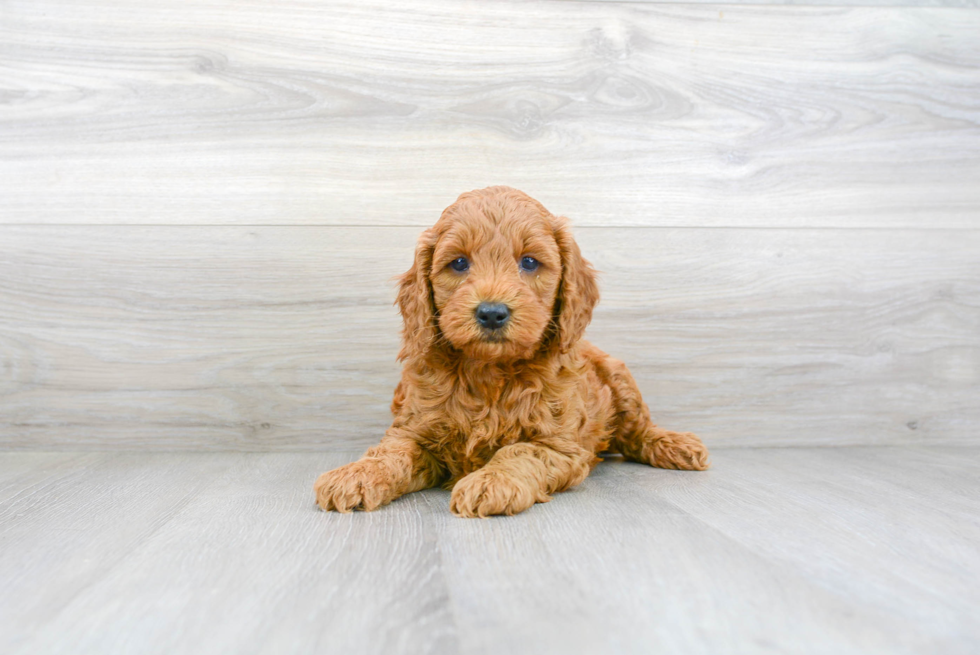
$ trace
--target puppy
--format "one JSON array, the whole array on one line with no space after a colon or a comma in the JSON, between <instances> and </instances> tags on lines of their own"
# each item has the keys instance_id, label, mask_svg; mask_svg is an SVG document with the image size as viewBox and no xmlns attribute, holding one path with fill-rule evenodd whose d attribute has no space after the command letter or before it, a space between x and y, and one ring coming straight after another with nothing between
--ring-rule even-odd
<instances>
[{"instance_id":1,"label":"puppy","mask_svg":"<svg viewBox=\"0 0 980 655\"><path fill-rule=\"evenodd\" d=\"M599 460L598 453L610 449L632 460L668 469L706 470L708 451L695 434L671 432L655 426L627 366L581 339L599 297L595 271L583 257L563 218L554 217L540 203L516 189L498 186L462 194L419 239L412 268L401 277L397 301L404 323L399 359L405 364L392 404L393 421L382 440L359 460L321 475L314 485L318 505L326 511L374 510L402 495L438 485L451 489L450 511L464 518L518 513L582 482Z\"/></svg>"}]
</instances>

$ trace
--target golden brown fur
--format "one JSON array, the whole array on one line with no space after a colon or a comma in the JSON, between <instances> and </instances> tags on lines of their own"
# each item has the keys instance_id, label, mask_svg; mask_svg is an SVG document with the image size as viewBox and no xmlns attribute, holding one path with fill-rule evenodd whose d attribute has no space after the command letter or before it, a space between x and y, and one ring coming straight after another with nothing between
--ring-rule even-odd
<instances>
[{"instance_id":1,"label":"golden brown fur","mask_svg":"<svg viewBox=\"0 0 980 655\"><path fill-rule=\"evenodd\" d=\"M401 278L397 301L404 321L402 349L403 373L392 402L393 422L378 446L371 447L360 460L321 475L314 485L319 506L328 511L374 510L404 494L441 484L452 489L450 510L463 517L517 513L583 481L606 448L623 454L626 458L664 468L698 470L707 468L708 451L694 434L666 431L654 425L627 366L581 339L599 295L593 268L582 256L563 219L551 215L539 202L509 187L492 187L462 194L420 238L412 268ZM474 317L478 305L487 302L507 305L511 317L501 330L482 329ZM539 264L535 271L524 270L524 257L533 257ZM469 269L461 273L449 265L465 257Z\"/></svg>"}]
</instances>

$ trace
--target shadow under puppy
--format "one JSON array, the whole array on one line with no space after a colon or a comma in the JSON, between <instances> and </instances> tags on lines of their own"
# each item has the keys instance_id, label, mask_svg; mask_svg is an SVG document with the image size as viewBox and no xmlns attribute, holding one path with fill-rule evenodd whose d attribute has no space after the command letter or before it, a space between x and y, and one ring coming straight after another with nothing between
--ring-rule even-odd
<instances>
[{"instance_id":1,"label":"shadow under puppy","mask_svg":"<svg viewBox=\"0 0 980 655\"><path fill-rule=\"evenodd\" d=\"M633 377L624 364L581 339L599 296L594 268L583 258L563 218L553 216L538 202L516 189L499 186L462 194L419 239L412 268L401 277L397 302L404 321L402 348L399 355L405 366L392 403L394 420L381 441L357 461L320 475L315 484L317 502L324 510L374 510L404 494L439 485L452 489L450 508L458 516L469 517L517 513L583 481L606 449L618 452L629 459L664 468L698 470L707 468L708 451L695 434L666 431L653 424Z\"/></svg>"}]
</instances>

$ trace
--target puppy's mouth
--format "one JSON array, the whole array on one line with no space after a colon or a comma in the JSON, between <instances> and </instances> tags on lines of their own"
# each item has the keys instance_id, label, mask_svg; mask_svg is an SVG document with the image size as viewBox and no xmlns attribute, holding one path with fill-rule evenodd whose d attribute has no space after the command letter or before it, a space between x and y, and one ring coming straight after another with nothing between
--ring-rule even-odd
<instances>
[{"instance_id":1,"label":"puppy's mouth","mask_svg":"<svg viewBox=\"0 0 980 655\"><path fill-rule=\"evenodd\" d=\"M480 334L480 341L487 343L492 343L497 344L506 342L507 340L502 331L497 330L491 331L492 330L481 329Z\"/></svg>"}]
</instances>

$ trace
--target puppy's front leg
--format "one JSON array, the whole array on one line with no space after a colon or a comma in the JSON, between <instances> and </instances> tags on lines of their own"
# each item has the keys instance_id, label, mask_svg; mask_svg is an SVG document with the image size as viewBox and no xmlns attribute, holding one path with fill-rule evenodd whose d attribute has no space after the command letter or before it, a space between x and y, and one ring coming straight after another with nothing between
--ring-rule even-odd
<instances>
[{"instance_id":1,"label":"puppy's front leg","mask_svg":"<svg viewBox=\"0 0 980 655\"><path fill-rule=\"evenodd\" d=\"M434 457L425 451L414 439L391 429L378 445L369 449L361 459L320 475L314 486L317 502L322 509L349 512L355 509L371 511L405 494L438 485L445 477L444 470Z\"/></svg>"},{"instance_id":2,"label":"puppy's front leg","mask_svg":"<svg viewBox=\"0 0 980 655\"><path fill-rule=\"evenodd\" d=\"M587 476L596 459L594 454L571 442L548 445L536 442L522 442L501 448L484 467L460 479L452 489L450 510L460 517L484 517L497 514L513 515L527 509L537 502L548 502L551 494L575 486Z\"/></svg>"}]
</instances>

